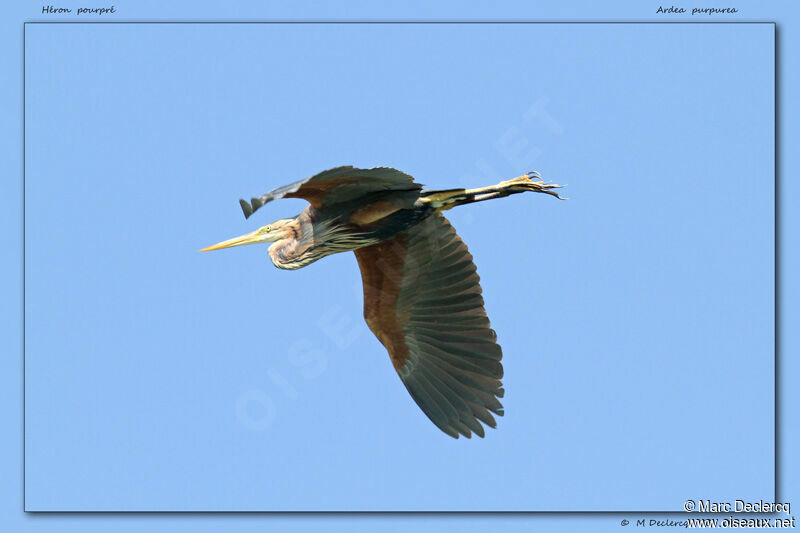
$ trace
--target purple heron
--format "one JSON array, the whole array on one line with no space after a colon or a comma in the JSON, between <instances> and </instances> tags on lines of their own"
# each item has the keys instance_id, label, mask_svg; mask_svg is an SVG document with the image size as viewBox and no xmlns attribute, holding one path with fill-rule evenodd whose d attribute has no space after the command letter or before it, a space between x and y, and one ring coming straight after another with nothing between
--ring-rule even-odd
<instances>
[{"instance_id":1,"label":"purple heron","mask_svg":"<svg viewBox=\"0 0 800 533\"><path fill-rule=\"evenodd\" d=\"M390 167L363 169L344 166L325 171L304 180L280 187L250 201L240 200L246 219L266 203L279 198L302 198L311 204L292 219L282 219L241 236L202 249L207 251L249 244L273 242L267 251L276 268L294 270L337 252L354 251L362 274L364 298L364 316L370 329L386 348L395 369L415 402L437 427L454 438L476 434L484 438L482 423L496 428L493 413L502 417L502 352L485 311L478 273L466 246L441 212L456 206L530 191L559 197L556 184L546 184L535 171L488 187L472 189L425 190L411 176Z\"/></svg>"}]
</instances>

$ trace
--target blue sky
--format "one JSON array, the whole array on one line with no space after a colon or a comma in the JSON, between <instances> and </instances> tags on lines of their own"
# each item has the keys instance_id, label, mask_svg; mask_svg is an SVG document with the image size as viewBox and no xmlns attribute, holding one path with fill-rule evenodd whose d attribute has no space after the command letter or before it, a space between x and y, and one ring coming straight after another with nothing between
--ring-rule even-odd
<instances>
[{"instance_id":1,"label":"blue sky","mask_svg":"<svg viewBox=\"0 0 800 533\"><path fill-rule=\"evenodd\" d=\"M137 26L29 26L27 32L27 500L29 509L488 509L539 510L678 509L687 497L772 499L772 198L772 26L719 25L368 26ZM302 201L279 203L245 223L235 200L339 164L397 166L431 187L489 184L535 167L549 180L568 183L569 203L530 195L453 210L450 218L476 258L490 317L505 350L506 415L485 440L453 441L437 432L407 396L381 347L361 321L360 279L352 254L331 257L298 272L277 271L258 247L201 255L195 249L300 210Z\"/></svg>"}]
</instances>

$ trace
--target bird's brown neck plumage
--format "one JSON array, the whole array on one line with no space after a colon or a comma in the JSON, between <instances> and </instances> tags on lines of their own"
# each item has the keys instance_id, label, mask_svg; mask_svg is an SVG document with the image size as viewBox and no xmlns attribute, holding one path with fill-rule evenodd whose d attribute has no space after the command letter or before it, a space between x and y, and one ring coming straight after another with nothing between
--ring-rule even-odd
<instances>
[{"instance_id":1,"label":"bird's brown neck plumage","mask_svg":"<svg viewBox=\"0 0 800 533\"><path fill-rule=\"evenodd\" d=\"M309 250L314 244L313 233L313 223L308 209L306 209L281 229L284 236L269 247L268 253L274 265L278 268L292 270L300 268L317 259L314 258L309 259Z\"/></svg>"},{"instance_id":2,"label":"bird's brown neck plumage","mask_svg":"<svg viewBox=\"0 0 800 533\"><path fill-rule=\"evenodd\" d=\"M349 211L343 214L339 212L331 213L309 206L300 213L297 217L282 228L283 237L269 248L268 253L274 265L282 269L294 270L303 267L328 255L341 252L351 251L380 242L386 238L384 227L379 230L365 228L351 221ZM402 227L398 226L397 230L406 229L404 224Z\"/></svg>"}]
</instances>

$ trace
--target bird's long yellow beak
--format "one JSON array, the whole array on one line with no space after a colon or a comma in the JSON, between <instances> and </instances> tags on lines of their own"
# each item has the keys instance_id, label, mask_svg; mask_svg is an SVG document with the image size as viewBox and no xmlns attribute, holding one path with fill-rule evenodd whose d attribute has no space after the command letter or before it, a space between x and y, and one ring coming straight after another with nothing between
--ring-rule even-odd
<instances>
[{"instance_id":1,"label":"bird's long yellow beak","mask_svg":"<svg viewBox=\"0 0 800 533\"><path fill-rule=\"evenodd\" d=\"M257 243L265 241L264 234L259 231L261 230L256 230L256 231L227 240L221 242L199 250L200 252L211 251L226 248Z\"/></svg>"}]
</instances>

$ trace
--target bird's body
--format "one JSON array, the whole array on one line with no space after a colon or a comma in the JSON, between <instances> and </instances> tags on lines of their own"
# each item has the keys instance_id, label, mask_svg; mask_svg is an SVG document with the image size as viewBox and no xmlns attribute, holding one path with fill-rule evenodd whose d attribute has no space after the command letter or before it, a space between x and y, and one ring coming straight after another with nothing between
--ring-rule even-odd
<instances>
[{"instance_id":1,"label":"bird's body","mask_svg":"<svg viewBox=\"0 0 800 533\"><path fill-rule=\"evenodd\" d=\"M340 166L241 203L246 217L271 200L285 197L304 198L311 203L296 218L279 220L253 232L204 249L209 250L261 242L273 242L267 253L277 268L295 270L330 254L353 250L356 255L364 284L364 314L367 324L389 352L393 365L417 404L440 429L451 436L485 435L479 420L494 428L496 424L490 412L502 416L502 353L485 312L478 278L471 254L440 211L460 205L530 191L558 196L552 189L560 186L532 180L534 172L490 187L426 191L409 176L392 168L359 169Z\"/></svg>"}]
</instances>

